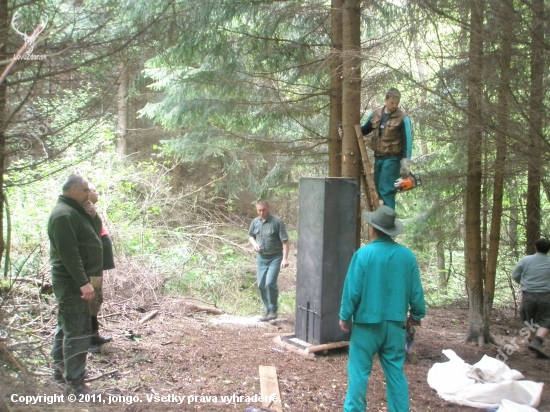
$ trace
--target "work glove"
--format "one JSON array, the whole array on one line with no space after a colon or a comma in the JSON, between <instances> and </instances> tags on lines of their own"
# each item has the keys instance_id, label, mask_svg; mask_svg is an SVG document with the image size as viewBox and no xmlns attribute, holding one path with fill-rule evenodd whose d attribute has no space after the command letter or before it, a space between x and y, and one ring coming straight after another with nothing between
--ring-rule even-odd
<instances>
[{"instance_id":1,"label":"work glove","mask_svg":"<svg viewBox=\"0 0 550 412\"><path fill-rule=\"evenodd\" d=\"M405 178L411 175L410 167L411 165L411 159L409 158L402 158L400 162L401 169L400 170L400 176L403 178Z\"/></svg>"},{"instance_id":2,"label":"work glove","mask_svg":"<svg viewBox=\"0 0 550 412\"><path fill-rule=\"evenodd\" d=\"M417 326L421 326L421 320L418 320L410 316L409 316L407 320L407 327L408 325Z\"/></svg>"}]
</instances>

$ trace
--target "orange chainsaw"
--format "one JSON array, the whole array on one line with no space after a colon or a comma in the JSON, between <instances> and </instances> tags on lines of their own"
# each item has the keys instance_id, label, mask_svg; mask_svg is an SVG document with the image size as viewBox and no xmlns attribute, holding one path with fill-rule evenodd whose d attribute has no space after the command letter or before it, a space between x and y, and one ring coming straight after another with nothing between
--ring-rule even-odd
<instances>
[{"instance_id":1,"label":"orange chainsaw","mask_svg":"<svg viewBox=\"0 0 550 412\"><path fill-rule=\"evenodd\" d=\"M422 181L419 175L412 174L405 178L400 178L395 181L394 186L393 192L404 192L412 189L422 185Z\"/></svg>"}]
</instances>

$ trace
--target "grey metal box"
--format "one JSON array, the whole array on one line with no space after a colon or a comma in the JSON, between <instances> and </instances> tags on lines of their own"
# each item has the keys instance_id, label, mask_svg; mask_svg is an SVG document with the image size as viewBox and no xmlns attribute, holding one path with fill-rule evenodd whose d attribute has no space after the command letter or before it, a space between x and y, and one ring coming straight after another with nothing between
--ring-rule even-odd
<instances>
[{"instance_id":1,"label":"grey metal box","mask_svg":"<svg viewBox=\"0 0 550 412\"><path fill-rule=\"evenodd\" d=\"M342 332L339 327L339 311L344 281L350 261L356 249L358 200L359 190L358 179L342 178L301 178L299 189L299 209L297 259L296 314L295 337L313 345L349 340L349 334Z\"/></svg>"}]
</instances>

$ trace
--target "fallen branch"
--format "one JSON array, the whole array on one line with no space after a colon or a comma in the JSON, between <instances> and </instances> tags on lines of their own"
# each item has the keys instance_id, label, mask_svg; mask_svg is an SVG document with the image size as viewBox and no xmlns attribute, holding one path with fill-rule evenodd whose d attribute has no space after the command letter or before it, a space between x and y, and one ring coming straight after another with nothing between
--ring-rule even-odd
<instances>
[{"instance_id":1,"label":"fallen branch","mask_svg":"<svg viewBox=\"0 0 550 412\"><path fill-rule=\"evenodd\" d=\"M106 376L110 375L119 371L120 370L116 369L108 372L106 372L100 375L89 378L87 378L83 381L87 382L90 382L101 379L102 378Z\"/></svg>"},{"instance_id":2,"label":"fallen branch","mask_svg":"<svg viewBox=\"0 0 550 412\"><path fill-rule=\"evenodd\" d=\"M159 310L154 310L148 314L140 320L139 319L138 323L142 324L155 317L159 312Z\"/></svg>"},{"instance_id":3,"label":"fallen branch","mask_svg":"<svg viewBox=\"0 0 550 412\"><path fill-rule=\"evenodd\" d=\"M267 332L269 333L264 333L262 336L265 338L272 338L278 336L282 336L282 337L286 336L290 336L294 335L294 333L290 333L272 332Z\"/></svg>"},{"instance_id":4,"label":"fallen branch","mask_svg":"<svg viewBox=\"0 0 550 412\"><path fill-rule=\"evenodd\" d=\"M192 311L203 311L210 314L220 315L224 313L221 309L203 306L198 305L194 304L186 303L185 306L186 310L188 309Z\"/></svg>"},{"instance_id":5,"label":"fallen branch","mask_svg":"<svg viewBox=\"0 0 550 412\"><path fill-rule=\"evenodd\" d=\"M122 312L116 312L118 313L113 313L105 315L102 315L98 316L98 319L103 319L111 317L117 316L122 314Z\"/></svg>"},{"instance_id":6,"label":"fallen branch","mask_svg":"<svg viewBox=\"0 0 550 412\"><path fill-rule=\"evenodd\" d=\"M27 369L12 355L4 342L0 342L0 358L3 362L8 364L12 369L17 371L24 376L28 376L29 373Z\"/></svg>"}]
</instances>

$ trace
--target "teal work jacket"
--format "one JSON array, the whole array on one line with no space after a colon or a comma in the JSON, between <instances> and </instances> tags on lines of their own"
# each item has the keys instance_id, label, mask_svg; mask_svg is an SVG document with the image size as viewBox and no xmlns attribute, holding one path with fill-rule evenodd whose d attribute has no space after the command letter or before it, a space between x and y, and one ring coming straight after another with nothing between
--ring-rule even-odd
<instances>
[{"instance_id":1,"label":"teal work jacket","mask_svg":"<svg viewBox=\"0 0 550 412\"><path fill-rule=\"evenodd\" d=\"M344 286L340 311L340 319L344 321L351 320L355 323L379 323L383 321L405 321L409 310L411 316L418 320L424 318L426 311L424 297L417 261L411 250L389 238L378 238L369 244L356 251L349 266Z\"/></svg>"}]
</instances>

